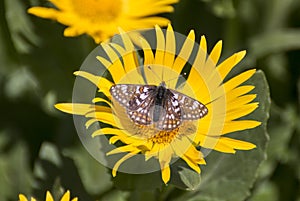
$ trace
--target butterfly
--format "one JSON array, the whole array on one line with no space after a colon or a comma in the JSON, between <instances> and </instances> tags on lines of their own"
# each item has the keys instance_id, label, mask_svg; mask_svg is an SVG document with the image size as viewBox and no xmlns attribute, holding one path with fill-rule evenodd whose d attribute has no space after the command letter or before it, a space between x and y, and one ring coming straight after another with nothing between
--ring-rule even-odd
<instances>
[{"instance_id":1,"label":"butterfly","mask_svg":"<svg viewBox=\"0 0 300 201\"><path fill-rule=\"evenodd\" d=\"M119 104L125 108L128 116L133 122L139 125L150 125L154 124L157 129L169 131L173 130L180 126L183 121L200 119L208 113L208 109L205 105L194 99L175 90L166 88L166 84L163 80L159 86L153 85L125 84L118 84L114 85L109 89L112 96Z\"/></svg>"}]
</instances>

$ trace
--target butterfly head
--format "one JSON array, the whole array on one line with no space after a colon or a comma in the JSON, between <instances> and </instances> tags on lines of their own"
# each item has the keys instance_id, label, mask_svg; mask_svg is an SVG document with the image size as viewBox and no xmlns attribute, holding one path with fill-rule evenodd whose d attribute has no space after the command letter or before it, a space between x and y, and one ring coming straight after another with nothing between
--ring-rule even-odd
<instances>
[{"instance_id":1,"label":"butterfly head","mask_svg":"<svg viewBox=\"0 0 300 201\"><path fill-rule=\"evenodd\" d=\"M166 82L164 81L162 81L159 86L164 87L162 88L166 88Z\"/></svg>"}]
</instances>

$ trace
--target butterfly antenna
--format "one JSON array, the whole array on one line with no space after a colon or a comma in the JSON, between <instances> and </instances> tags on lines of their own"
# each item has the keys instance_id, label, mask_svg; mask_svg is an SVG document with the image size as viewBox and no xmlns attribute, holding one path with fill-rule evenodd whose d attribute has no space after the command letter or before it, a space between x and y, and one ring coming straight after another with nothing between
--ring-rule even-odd
<instances>
[{"instance_id":1,"label":"butterfly antenna","mask_svg":"<svg viewBox=\"0 0 300 201\"><path fill-rule=\"evenodd\" d=\"M162 73L162 80L157 73L150 67L152 66L147 66L148 69L152 71L155 76L159 79L161 83L164 82L167 84L168 83L173 80L182 78L185 79L184 76L188 75L187 74L185 71L182 76L182 74L181 74L178 76L172 78L166 81L163 80L163 74L165 73Z\"/></svg>"},{"instance_id":2,"label":"butterfly antenna","mask_svg":"<svg viewBox=\"0 0 300 201\"><path fill-rule=\"evenodd\" d=\"M154 75L158 78L159 81L160 79L160 82L164 82L163 81L159 76L151 67L152 66L147 66L148 69L152 71Z\"/></svg>"},{"instance_id":3,"label":"butterfly antenna","mask_svg":"<svg viewBox=\"0 0 300 201\"><path fill-rule=\"evenodd\" d=\"M162 70L162 80L164 80L164 67Z\"/></svg>"},{"instance_id":4,"label":"butterfly antenna","mask_svg":"<svg viewBox=\"0 0 300 201\"><path fill-rule=\"evenodd\" d=\"M183 75L181 74L178 76L170 79L166 81L166 83L171 81L175 79L180 79L181 78L186 79L183 77L187 75L186 71L185 73L184 71Z\"/></svg>"}]
</instances>

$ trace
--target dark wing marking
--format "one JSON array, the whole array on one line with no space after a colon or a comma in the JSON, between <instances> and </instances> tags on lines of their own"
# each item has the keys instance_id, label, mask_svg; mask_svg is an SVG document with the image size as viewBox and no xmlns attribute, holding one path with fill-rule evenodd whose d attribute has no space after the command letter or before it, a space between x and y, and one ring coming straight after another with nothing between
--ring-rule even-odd
<instances>
[{"instance_id":1,"label":"dark wing marking","mask_svg":"<svg viewBox=\"0 0 300 201\"><path fill-rule=\"evenodd\" d=\"M202 118L208 113L208 110L206 106L200 102L194 99L179 92L172 90L170 90L174 95L177 100L178 98L178 102L179 102L182 114L181 113L182 120L194 120Z\"/></svg>"},{"instance_id":2,"label":"dark wing marking","mask_svg":"<svg viewBox=\"0 0 300 201\"><path fill-rule=\"evenodd\" d=\"M152 112L149 111L152 109L155 102L156 92L156 86L150 85L144 85L136 88L136 91L132 97L129 102L129 106L127 109L127 113L130 118L137 124L144 125L149 125L153 123L152 118Z\"/></svg>"},{"instance_id":3,"label":"dark wing marking","mask_svg":"<svg viewBox=\"0 0 300 201\"><path fill-rule=\"evenodd\" d=\"M119 103L126 108L130 107L129 106L129 102L131 98L134 94L136 91L136 87L137 89L140 85L122 84L116 84L118 85L113 85L110 89L110 93L115 100Z\"/></svg>"},{"instance_id":4,"label":"dark wing marking","mask_svg":"<svg viewBox=\"0 0 300 201\"><path fill-rule=\"evenodd\" d=\"M116 99L121 105L125 107L128 115L131 120L137 124L146 125L148 125L152 123L152 119L150 115L150 110L154 103L156 88L156 86L152 85L145 85L123 84L119 84L112 87L111 87L110 91L114 99Z\"/></svg>"},{"instance_id":5,"label":"dark wing marking","mask_svg":"<svg viewBox=\"0 0 300 201\"><path fill-rule=\"evenodd\" d=\"M199 119L207 115L208 111L207 107L200 102L192 98L174 90L170 89L166 89L165 96L162 100L162 105L155 105L156 97L157 93L157 86L153 85L146 85L124 84L119 84L111 87L110 92L113 98L126 108L127 113L130 119L137 124L144 125L149 125L155 123L158 129L165 130L172 130L176 128L181 124L183 120L194 120ZM155 107L161 107L159 110L159 116L157 121L153 123L154 111Z\"/></svg>"},{"instance_id":6,"label":"dark wing marking","mask_svg":"<svg viewBox=\"0 0 300 201\"><path fill-rule=\"evenodd\" d=\"M161 119L158 123L158 128L162 130L172 130L176 128L180 125L182 121L181 116L181 111L180 104L178 100L172 92L168 89L167 90L166 95L163 103L163 107L165 111L165 112Z\"/></svg>"},{"instance_id":7,"label":"dark wing marking","mask_svg":"<svg viewBox=\"0 0 300 201\"><path fill-rule=\"evenodd\" d=\"M151 85L136 85L135 91L131 97L130 98L128 109L131 110L137 110L140 108L145 108L151 105L150 103L155 99L157 86Z\"/></svg>"}]
</instances>

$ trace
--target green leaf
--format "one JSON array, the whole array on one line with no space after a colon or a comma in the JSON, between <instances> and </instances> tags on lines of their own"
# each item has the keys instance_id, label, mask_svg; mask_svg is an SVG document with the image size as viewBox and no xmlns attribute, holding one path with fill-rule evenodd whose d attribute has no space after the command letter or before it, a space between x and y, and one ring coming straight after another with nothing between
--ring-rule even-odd
<instances>
[{"instance_id":1,"label":"green leaf","mask_svg":"<svg viewBox=\"0 0 300 201\"><path fill-rule=\"evenodd\" d=\"M268 32L264 34L261 34L254 38L250 41L250 48L249 52L254 56L258 58L271 54L290 50L299 49L300 47L300 30L296 29L285 29L287 30L282 30L278 31Z\"/></svg>"},{"instance_id":2,"label":"green leaf","mask_svg":"<svg viewBox=\"0 0 300 201\"><path fill-rule=\"evenodd\" d=\"M92 200L89 194L86 192L76 165L72 159L61 154L60 150L54 145L50 143L43 143L40 150L39 158L36 162L34 169L34 174L36 178L35 184L36 190L35 188L34 196L39 200L43 200L45 191L50 190L56 198L60 198L66 190L70 190L72 195L77 195L79 200Z\"/></svg>"},{"instance_id":3,"label":"green leaf","mask_svg":"<svg viewBox=\"0 0 300 201\"><path fill-rule=\"evenodd\" d=\"M21 68L17 70L16 70L9 75L5 84L5 88L4 88L6 96L11 99L13 99L20 98L26 94L35 95L33 94L38 94L39 90L39 84L36 78L28 69L29 68Z\"/></svg>"},{"instance_id":4,"label":"green leaf","mask_svg":"<svg viewBox=\"0 0 300 201\"><path fill-rule=\"evenodd\" d=\"M113 181L116 187L123 190L132 190L147 191L161 188L164 185L161 179L160 170L156 172L145 174L128 174L120 172L118 172L116 177L113 178Z\"/></svg>"},{"instance_id":5,"label":"green leaf","mask_svg":"<svg viewBox=\"0 0 300 201\"><path fill-rule=\"evenodd\" d=\"M209 154L206 159L207 165L202 167L202 181L198 189L192 192L188 192L176 199L178 201L184 200L185 201L221 201L225 200L236 201L241 201L246 199L250 195L250 191L256 179L259 166L266 157L266 144L268 140L266 125L268 118L270 104L269 89L266 79L262 71L258 71L247 83L257 86L253 92L257 94L257 101L259 101L260 105L258 109L247 117L247 119L255 119L261 121L262 125L254 129L237 132L229 135L230 137L251 142L256 144L257 148L250 151L239 151L235 154L227 154L214 151Z\"/></svg>"},{"instance_id":6,"label":"green leaf","mask_svg":"<svg viewBox=\"0 0 300 201\"><path fill-rule=\"evenodd\" d=\"M110 170L105 167L102 165L88 153L88 152L81 144L71 149L66 149L63 151L64 155L69 157L73 159L78 169L79 174L82 180L84 187L89 194L92 195L101 195L102 193L107 191L112 188L112 186Z\"/></svg>"},{"instance_id":7,"label":"green leaf","mask_svg":"<svg viewBox=\"0 0 300 201\"><path fill-rule=\"evenodd\" d=\"M38 45L40 42L40 40L33 30L33 25L29 19L29 15L26 11L26 8L22 1L16 0L5 0L6 12L6 17L9 30L10 30L11 36L12 41L16 49L19 53L29 53L32 46L32 44Z\"/></svg>"},{"instance_id":8,"label":"green leaf","mask_svg":"<svg viewBox=\"0 0 300 201\"><path fill-rule=\"evenodd\" d=\"M0 151L1 149L0 158L0 192L1 192L0 196L0 200L16 200L19 193L25 194L29 194L31 191L31 189L33 178L30 167L30 163L28 155L28 150L25 144L21 142L17 142L12 146L8 145L9 140L7 136L11 134L8 132L4 131L0 133ZM10 146L8 149L5 149L6 146Z\"/></svg>"},{"instance_id":9,"label":"green leaf","mask_svg":"<svg viewBox=\"0 0 300 201\"><path fill-rule=\"evenodd\" d=\"M42 105L44 109L44 111L45 111L50 114L56 114L57 112L57 111L54 106L58 101L57 100L57 95L55 91L49 91L45 96L42 101Z\"/></svg>"},{"instance_id":10,"label":"green leaf","mask_svg":"<svg viewBox=\"0 0 300 201\"><path fill-rule=\"evenodd\" d=\"M232 0L214 0L212 4L212 10L215 15L219 17L227 18L231 18L235 17L236 13Z\"/></svg>"},{"instance_id":11,"label":"green leaf","mask_svg":"<svg viewBox=\"0 0 300 201\"><path fill-rule=\"evenodd\" d=\"M274 104L273 103L270 111L271 117L269 121L268 127L268 131L270 136L270 141L268 147L268 160L273 160L275 159L283 162L283 161L288 159L289 142L290 142L292 135L296 128L297 119L296 108L289 106L285 109L282 109L278 107Z\"/></svg>"},{"instance_id":12,"label":"green leaf","mask_svg":"<svg viewBox=\"0 0 300 201\"><path fill-rule=\"evenodd\" d=\"M200 184L201 180L201 175L197 173L193 170L189 169L191 168L182 167L182 169L179 173L181 181L187 186L186 190L194 190L198 188Z\"/></svg>"},{"instance_id":13,"label":"green leaf","mask_svg":"<svg viewBox=\"0 0 300 201\"><path fill-rule=\"evenodd\" d=\"M129 192L128 192L117 190L116 189L112 191L107 194L100 199L102 201L128 201Z\"/></svg>"},{"instance_id":14,"label":"green leaf","mask_svg":"<svg viewBox=\"0 0 300 201\"><path fill-rule=\"evenodd\" d=\"M1 66L0 71L0 75L9 72L13 69L14 69L19 65L18 61L19 61L18 55L11 40L10 34L7 23L5 13L6 13L4 1L0 1L0 51L0 64Z\"/></svg>"},{"instance_id":15,"label":"green leaf","mask_svg":"<svg viewBox=\"0 0 300 201\"><path fill-rule=\"evenodd\" d=\"M177 188L185 190L194 190L198 188L200 184L201 180L201 174L199 174L190 168L183 160L180 159L171 165L171 178L169 184L173 185Z\"/></svg>"},{"instance_id":16,"label":"green leaf","mask_svg":"<svg viewBox=\"0 0 300 201\"><path fill-rule=\"evenodd\" d=\"M290 142L293 134L296 129L297 120L296 111L295 107L289 106L285 109L280 108L273 103L272 102L270 113L270 117L268 125L268 132L270 136L270 140L268 144L267 153L268 157L266 161L263 162L259 171L259 177L263 179L267 178L271 176L277 166L276 165L279 161L282 163L287 163L294 155L290 147Z\"/></svg>"},{"instance_id":17,"label":"green leaf","mask_svg":"<svg viewBox=\"0 0 300 201\"><path fill-rule=\"evenodd\" d=\"M251 197L251 201L279 201L279 193L278 189L275 184L270 181L267 180L267 181L261 184L253 193L253 195L255 196Z\"/></svg>"}]
</instances>

